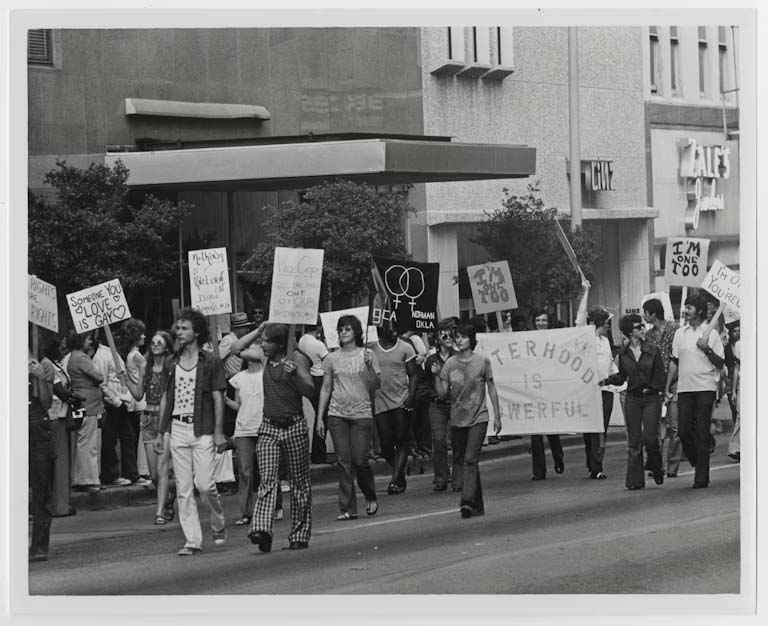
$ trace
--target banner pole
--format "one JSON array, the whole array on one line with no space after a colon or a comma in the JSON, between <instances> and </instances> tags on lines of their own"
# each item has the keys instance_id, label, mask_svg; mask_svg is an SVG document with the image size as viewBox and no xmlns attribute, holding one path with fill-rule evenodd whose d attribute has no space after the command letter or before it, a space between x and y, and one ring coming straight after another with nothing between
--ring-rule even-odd
<instances>
[{"instance_id":1,"label":"banner pole","mask_svg":"<svg viewBox=\"0 0 768 626\"><path fill-rule=\"evenodd\" d=\"M685 319L683 311L685 304L685 300L687 299L687 295L688 287L683 285L682 290L680 309L680 319L679 326L683 328Z\"/></svg>"},{"instance_id":2,"label":"banner pole","mask_svg":"<svg viewBox=\"0 0 768 626\"><path fill-rule=\"evenodd\" d=\"M210 339L213 350L216 355L218 355L218 327L217 322L215 316L209 315L207 317L209 328Z\"/></svg>"},{"instance_id":3,"label":"banner pole","mask_svg":"<svg viewBox=\"0 0 768 626\"><path fill-rule=\"evenodd\" d=\"M496 317L498 328L498 332L504 332L502 315L500 311L496 311Z\"/></svg>"},{"instance_id":4,"label":"banner pole","mask_svg":"<svg viewBox=\"0 0 768 626\"><path fill-rule=\"evenodd\" d=\"M118 373L122 371L122 367L120 362L120 358L116 348L115 342L109 325L104 325L104 329L108 344L110 348L112 355L115 368Z\"/></svg>"}]
</instances>

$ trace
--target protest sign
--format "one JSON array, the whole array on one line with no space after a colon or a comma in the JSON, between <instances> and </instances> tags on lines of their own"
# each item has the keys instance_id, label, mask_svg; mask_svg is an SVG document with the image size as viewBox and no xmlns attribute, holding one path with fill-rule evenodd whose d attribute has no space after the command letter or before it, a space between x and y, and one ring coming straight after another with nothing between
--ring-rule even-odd
<instances>
[{"instance_id":1,"label":"protest sign","mask_svg":"<svg viewBox=\"0 0 768 626\"><path fill-rule=\"evenodd\" d=\"M740 280L740 274L732 270L723 264L719 260L715 260L712 266L700 286L720 301L722 307L730 307L740 311L741 307Z\"/></svg>"},{"instance_id":2,"label":"protest sign","mask_svg":"<svg viewBox=\"0 0 768 626\"><path fill-rule=\"evenodd\" d=\"M213 316L232 312L226 247L188 251L191 306L198 309L206 316Z\"/></svg>"},{"instance_id":3,"label":"protest sign","mask_svg":"<svg viewBox=\"0 0 768 626\"><path fill-rule=\"evenodd\" d=\"M30 322L37 325L52 331L58 333L58 319L57 296L56 287L34 276L28 275L28 302L29 310L28 317Z\"/></svg>"},{"instance_id":4,"label":"protest sign","mask_svg":"<svg viewBox=\"0 0 768 626\"><path fill-rule=\"evenodd\" d=\"M130 318L131 314L119 279L115 279L66 295L67 301L76 332L82 333L109 325Z\"/></svg>"},{"instance_id":5,"label":"protest sign","mask_svg":"<svg viewBox=\"0 0 768 626\"><path fill-rule=\"evenodd\" d=\"M667 239L665 263L665 280L667 287L676 286L699 287L701 278L705 273L708 261L708 251L711 240L698 238L676 237Z\"/></svg>"},{"instance_id":6,"label":"protest sign","mask_svg":"<svg viewBox=\"0 0 768 626\"><path fill-rule=\"evenodd\" d=\"M655 292L643 296L640 303L640 312L642 315L642 307L648 300L655 299L659 300L663 306L664 314L664 321L674 321L674 312L668 292Z\"/></svg>"},{"instance_id":7,"label":"protest sign","mask_svg":"<svg viewBox=\"0 0 768 626\"><path fill-rule=\"evenodd\" d=\"M505 434L548 434L582 432L603 432L602 403L601 393L598 383L595 330L590 327L568 328L507 333L478 333L475 352L488 357L491 363L501 411L502 429Z\"/></svg>"},{"instance_id":8,"label":"protest sign","mask_svg":"<svg viewBox=\"0 0 768 626\"><path fill-rule=\"evenodd\" d=\"M439 263L417 263L412 261L374 258L374 280L384 292L383 305L378 297L374 302L371 312L371 323L376 326L392 324L398 334L413 329L421 334L435 329L437 320L437 297L439 274Z\"/></svg>"},{"instance_id":9,"label":"protest sign","mask_svg":"<svg viewBox=\"0 0 768 626\"><path fill-rule=\"evenodd\" d=\"M476 312L481 314L517 308L517 302L508 262L504 260L481 265L469 266L467 270Z\"/></svg>"},{"instance_id":10,"label":"protest sign","mask_svg":"<svg viewBox=\"0 0 768 626\"><path fill-rule=\"evenodd\" d=\"M275 252L270 303L269 321L288 324L317 324L324 251L320 249L286 248L276 247Z\"/></svg>"},{"instance_id":11,"label":"protest sign","mask_svg":"<svg viewBox=\"0 0 768 626\"><path fill-rule=\"evenodd\" d=\"M338 321L341 317L350 315L354 316L359 320L364 332L369 313L369 306L363 306L354 308L336 311L320 313L320 318L325 338L325 342L328 349L339 347L339 343L337 330Z\"/></svg>"}]
</instances>

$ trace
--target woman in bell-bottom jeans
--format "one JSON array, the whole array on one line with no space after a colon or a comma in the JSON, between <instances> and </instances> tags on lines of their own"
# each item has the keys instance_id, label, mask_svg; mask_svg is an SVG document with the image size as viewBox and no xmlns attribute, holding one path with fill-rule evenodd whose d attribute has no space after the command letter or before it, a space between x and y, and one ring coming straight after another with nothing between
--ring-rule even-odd
<instances>
[{"instance_id":1,"label":"woman in bell-bottom jeans","mask_svg":"<svg viewBox=\"0 0 768 626\"><path fill-rule=\"evenodd\" d=\"M380 382L379 376L381 371L374 353L363 347L363 333L361 321L355 316L348 315L340 317L337 324L340 349L330 353L323 362L324 374L318 405L318 416L327 415L327 424L330 431L338 461L339 473L339 514L336 520L343 521L358 518L354 478L366 500L366 513L373 516L378 510L374 476L368 457L373 428L371 397ZM316 422L317 435L322 438L325 434L325 424L319 418Z\"/></svg>"}]
</instances>

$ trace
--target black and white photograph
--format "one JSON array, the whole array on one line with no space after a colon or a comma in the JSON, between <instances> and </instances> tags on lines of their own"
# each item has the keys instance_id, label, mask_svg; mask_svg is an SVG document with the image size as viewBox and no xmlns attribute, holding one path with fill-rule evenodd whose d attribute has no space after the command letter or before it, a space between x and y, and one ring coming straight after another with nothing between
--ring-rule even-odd
<instances>
[{"instance_id":1,"label":"black and white photograph","mask_svg":"<svg viewBox=\"0 0 768 626\"><path fill-rule=\"evenodd\" d=\"M747 618L758 612L757 209L758 7L610 8L503 7L213 8L46 9L29 5L8 11L8 286L8 586L10 616L155 615L252 613L270 621L305 616L482 620L564 616ZM28 433L24 432L19 353L26 280Z\"/></svg>"}]
</instances>

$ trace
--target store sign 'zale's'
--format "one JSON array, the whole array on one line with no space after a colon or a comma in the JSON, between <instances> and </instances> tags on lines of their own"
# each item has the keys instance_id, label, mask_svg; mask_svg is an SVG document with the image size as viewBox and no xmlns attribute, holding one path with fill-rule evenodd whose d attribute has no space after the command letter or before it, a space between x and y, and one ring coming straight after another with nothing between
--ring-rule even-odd
<instances>
[{"instance_id":1,"label":"store sign 'zale's'","mask_svg":"<svg viewBox=\"0 0 768 626\"><path fill-rule=\"evenodd\" d=\"M715 211L724 210L724 201L722 192L718 193L718 180L728 180L730 173L730 148L723 146L703 146L694 139L689 139L682 147L680 167L680 176L686 179L687 188L688 206L685 213L685 228L691 230L698 228L700 213L706 211Z\"/></svg>"}]
</instances>

